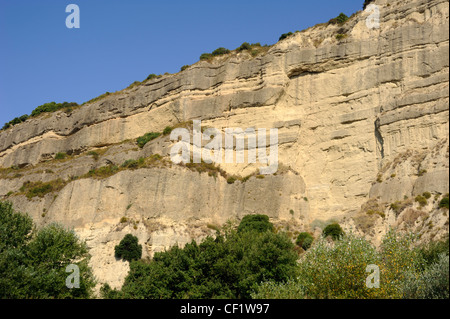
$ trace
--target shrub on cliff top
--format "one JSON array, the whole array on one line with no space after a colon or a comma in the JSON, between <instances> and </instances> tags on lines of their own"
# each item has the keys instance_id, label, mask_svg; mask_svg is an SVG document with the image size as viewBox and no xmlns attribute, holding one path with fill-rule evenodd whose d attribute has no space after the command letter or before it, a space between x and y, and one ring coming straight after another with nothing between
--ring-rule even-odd
<instances>
[{"instance_id":1,"label":"shrub on cliff top","mask_svg":"<svg viewBox=\"0 0 450 319\"><path fill-rule=\"evenodd\" d=\"M337 17L330 20L329 23L333 24L337 24L341 25L348 21L349 17L343 13L340 13Z\"/></svg>"},{"instance_id":2,"label":"shrub on cliff top","mask_svg":"<svg viewBox=\"0 0 450 319\"><path fill-rule=\"evenodd\" d=\"M78 104L74 102L65 102L61 103L49 102L51 103L46 103L37 107L37 108L32 111L31 116L32 117L38 116L39 114L49 112L53 112L57 111L61 109L74 107L78 106Z\"/></svg>"},{"instance_id":3,"label":"shrub on cliff top","mask_svg":"<svg viewBox=\"0 0 450 319\"><path fill-rule=\"evenodd\" d=\"M291 32L287 32L289 33L285 33L280 36L279 41L280 41L288 37L294 33Z\"/></svg>"},{"instance_id":4,"label":"shrub on cliff top","mask_svg":"<svg viewBox=\"0 0 450 319\"><path fill-rule=\"evenodd\" d=\"M223 55L230 53L230 50L229 50L225 48L221 47L215 50L212 53L211 52L212 56L216 56Z\"/></svg>"}]
</instances>

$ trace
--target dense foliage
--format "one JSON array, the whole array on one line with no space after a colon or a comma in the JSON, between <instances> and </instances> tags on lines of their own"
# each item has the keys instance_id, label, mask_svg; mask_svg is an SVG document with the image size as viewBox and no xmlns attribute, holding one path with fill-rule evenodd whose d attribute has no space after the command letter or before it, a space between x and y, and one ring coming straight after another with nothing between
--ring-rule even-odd
<instances>
[{"instance_id":1,"label":"dense foliage","mask_svg":"<svg viewBox=\"0 0 450 319\"><path fill-rule=\"evenodd\" d=\"M81 243L73 231L66 230L60 225L52 224L39 230L34 229L30 216L14 211L11 204L7 202L0 202L0 298L20 299L27 298L37 299L68 298L88 298L92 295L92 291L95 284L91 271L87 264L87 249L85 244ZM80 270L80 287L69 289L66 285L66 280L70 273L66 272L66 267L70 264L76 264Z\"/></svg>"},{"instance_id":2,"label":"dense foliage","mask_svg":"<svg viewBox=\"0 0 450 319\"><path fill-rule=\"evenodd\" d=\"M121 290L113 290L107 285L103 286L102 291L104 297L111 298L248 298L259 282L266 280L281 282L286 281L295 276L297 255L290 239L283 233L277 234L271 231L272 227L258 227L262 224L259 220L255 229L245 226L242 231L237 231L233 228L217 234L216 238L208 237L199 244L193 241L182 248L175 246L167 251L156 253L150 262L142 261L133 261L130 265L130 271Z\"/></svg>"},{"instance_id":3,"label":"dense foliage","mask_svg":"<svg viewBox=\"0 0 450 319\"><path fill-rule=\"evenodd\" d=\"M278 298L321 298L334 299L349 298L353 299L374 298L449 298L449 264L448 241L425 245L415 246L417 237L411 234L400 235L391 229L384 237L378 251L371 243L350 233L343 236L337 241L329 242L323 238L319 240L305 253L301 256L299 264L299 276L285 283L276 283L269 281L261 283L252 295L253 298L265 299ZM368 265L376 265L379 270L379 287L375 288L367 287L366 283L370 272L366 272Z\"/></svg>"}]
</instances>

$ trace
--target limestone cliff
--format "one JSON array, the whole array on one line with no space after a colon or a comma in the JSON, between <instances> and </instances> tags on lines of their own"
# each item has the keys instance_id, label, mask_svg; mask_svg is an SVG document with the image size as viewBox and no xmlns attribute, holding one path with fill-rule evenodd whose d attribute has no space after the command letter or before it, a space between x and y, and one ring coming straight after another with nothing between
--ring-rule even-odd
<instances>
[{"instance_id":1,"label":"limestone cliff","mask_svg":"<svg viewBox=\"0 0 450 319\"><path fill-rule=\"evenodd\" d=\"M135 87L118 92L69 112L58 112L33 118L0 133L0 197L12 201L17 209L29 213L39 226L58 221L75 229L91 248L92 264L98 280L119 287L127 272L128 264L114 259L113 248L127 232L135 234L144 245L144 257L177 243L182 244L214 233L215 226L250 213L266 213L280 227L286 227L294 234L299 231L320 232L320 228L331 220L339 221L347 229L362 233L377 242L389 226L415 230L428 239L439 238L448 232L448 212L438 208L438 202L449 190L449 4L447 0L375 0L380 9L380 28L367 28L368 12L359 12L343 25L320 24L280 41L262 55L254 57L245 50L194 64L182 72L147 81ZM165 127L180 125L193 129L190 120L201 119L204 126L218 128L277 128L279 133L279 170L275 175L260 176L254 173L259 166L254 164L223 164L217 169L172 164L168 158L172 141L164 134L139 149L135 139L149 132L162 132ZM47 184L53 189L39 197L27 194L27 188ZM127 169L120 166L127 160L145 158L145 165ZM426 204L415 202L413 198L426 192L433 194ZM94 173L115 166L117 171L102 175ZM56 153L68 153L67 159L54 160ZM241 177L231 184L225 174Z\"/></svg>"}]
</instances>

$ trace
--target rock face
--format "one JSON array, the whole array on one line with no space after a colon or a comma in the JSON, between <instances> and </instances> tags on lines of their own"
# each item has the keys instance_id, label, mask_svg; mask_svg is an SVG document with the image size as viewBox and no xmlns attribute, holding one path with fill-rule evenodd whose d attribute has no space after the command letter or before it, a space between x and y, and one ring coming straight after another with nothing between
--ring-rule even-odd
<instances>
[{"instance_id":1,"label":"rock face","mask_svg":"<svg viewBox=\"0 0 450 319\"><path fill-rule=\"evenodd\" d=\"M377 242L388 226L410 227L427 234L423 238L436 239L448 232L448 215L436 205L449 188L449 4L447 0L376 0L380 13L379 28L369 28L367 22L373 12L357 12L345 25L322 24L295 34L275 44L265 54L253 57L246 51L199 62L180 73L161 77L82 106L70 113L58 112L34 118L0 133L0 196L13 202L17 209L28 212L40 226L54 221L73 227L90 246L94 271L100 281L119 288L128 269L128 264L114 259L113 249L126 233L136 234L145 247L144 257L175 244L181 244L213 234L216 226L250 213L266 213L280 226L287 225L297 231L315 231L331 220L339 221L348 229L360 231ZM261 164L221 164L221 168L229 175L250 176L232 183L220 174L202 173L170 162L169 155L173 143L168 136L158 137L140 150L134 140L148 132L162 132L165 127L183 123L192 130L189 120L201 119L204 126L221 130L228 128L278 128L278 171L275 175L260 176L254 173ZM166 162L135 169L123 170L103 178L89 178L88 171L109 165L120 166L125 160L151 156L158 153ZM27 198L21 188L27 182L50 182L59 179L64 181L63 187L39 197ZM411 198L429 191L434 198L421 208ZM367 214L367 203L376 203L378 214ZM65 160L52 159L59 151L71 155ZM399 211L390 207L396 202L404 209Z\"/></svg>"}]
</instances>

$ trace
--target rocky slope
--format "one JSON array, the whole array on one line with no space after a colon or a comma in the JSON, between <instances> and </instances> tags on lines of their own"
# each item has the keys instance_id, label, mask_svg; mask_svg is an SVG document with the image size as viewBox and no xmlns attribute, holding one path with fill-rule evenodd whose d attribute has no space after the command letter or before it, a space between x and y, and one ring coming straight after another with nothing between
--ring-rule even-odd
<instances>
[{"instance_id":1,"label":"rocky slope","mask_svg":"<svg viewBox=\"0 0 450 319\"><path fill-rule=\"evenodd\" d=\"M438 239L448 233L448 211L437 206L449 189L449 4L447 0L375 1L380 9L380 28L368 28L366 21L371 12L359 12L343 25L321 24L290 36L271 47L267 53L254 57L245 50L194 64L182 72L151 80L68 112L57 112L30 119L0 133L0 197L12 201L17 209L28 212L39 226L58 221L72 228L90 245L94 272L100 282L108 282L114 287L119 287L128 270L128 264L113 257L114 246L128 233L136 234L145 247L144 257L171 245L184 243L215 233L214 229L225 222L252 213L267 213L276 224L289 230L293 236L300 231L318 232L332 219L378 243L389 225L420 232L424 239ZM277 128L279 135L279 168L276 174L261 176L256 173L260 164L221 164L220 168L203 165L176 165L168 158L173 142L164 134L139 149L135 139L149 132L162 132L165 127L178 125L192 129L193 119L201 119L204 126L223 130L227 128ZM126 160L146 159L135 167L120 167ZM425 204L413 199L425 192L432 194ZM68 153L66 159L54 160L56 153ZM230 183L229 176L237 176L237 181Z\"/></svg>"}]
</instances>

